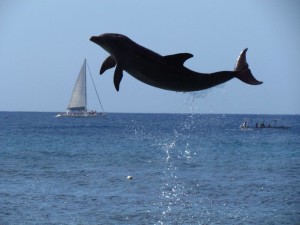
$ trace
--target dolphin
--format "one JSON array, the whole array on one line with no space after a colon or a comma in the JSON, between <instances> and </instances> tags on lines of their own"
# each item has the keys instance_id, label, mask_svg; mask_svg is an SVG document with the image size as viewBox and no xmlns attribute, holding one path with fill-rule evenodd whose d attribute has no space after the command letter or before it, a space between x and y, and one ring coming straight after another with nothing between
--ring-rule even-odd
<instances>
[{"instance_id":1,"label":"dolphin","mask_svg":"<svg viewBox=\"0 0 300 225\"><path fill-rule=\"evenodd\" d=\"M110 54L110 55L103 63L100 69L100 74L102 74L108 69L110 69L116 66L114 74L114 86L118 92L123 75L123 71L125 71L140 81L152 86L163 89L180 92L186 92L197 91L207 89L231 80L233 78L237 78L246 83L252 85L258 85L263 83L255 79L250 70L246 58L246 54L247 48L240 53L233 71L222 71L206 74L192 71L184 66L184 62L194 56L189 53L181 53L163 56L144 47L136 43L124 35L112 33L106 33L98 36L92 36L89 40L100 46Z\"/></svg>"}]
</instances>

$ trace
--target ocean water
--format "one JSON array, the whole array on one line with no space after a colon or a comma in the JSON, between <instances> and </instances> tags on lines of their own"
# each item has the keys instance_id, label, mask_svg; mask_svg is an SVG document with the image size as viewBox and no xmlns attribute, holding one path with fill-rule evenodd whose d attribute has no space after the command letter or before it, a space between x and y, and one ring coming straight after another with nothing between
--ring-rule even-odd
<instances>
[{"instance_id":1,"label":"ocean water","mask_svg":"<svg viewBox=\"0 0 300 225\"><path fill-rule=\"evenodd\" d=\"M90 118L55 118L55 113L38 113L0 112L0 225L18 224L208 224L300 224L300 116L271 115L221 115L177 114L108 114L104 117ZM284 125L290 125L291 129L239 129L239 125L245 119L272 121L276 120ZM132 181L126 178L132 176Z\"/></svg>"}]
</instances>

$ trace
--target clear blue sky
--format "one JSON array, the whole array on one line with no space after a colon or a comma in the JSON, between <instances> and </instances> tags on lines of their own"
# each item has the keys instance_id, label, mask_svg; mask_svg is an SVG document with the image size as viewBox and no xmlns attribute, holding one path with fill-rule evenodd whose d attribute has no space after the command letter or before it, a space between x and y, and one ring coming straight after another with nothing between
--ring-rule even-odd
<instances>
[{"instance_id":1,"label":"clear blue sky","mask_svg":"<svg viewBox=\"0 0 300 225\"><path fill-rule=\"evenodd\" d=\"M103 1L49 0L0 0L0 111L64 111L69 101L74 84L84 58L87 58L105 109L109 112L143 112L242 113L275 114L300 114L300 2L296 0L248 0L243 1L237 0L194 0L186 1L168 0L162 1L118 0ZM124 34L140 44L163 55L185 52L191 53L195 56L184 64L189 68L201 72L213 72L221 70L232 70L238 55L244 48L248 47L247 60L253 73L258 80L262 80L265 84L258 86L251 86L234 79L218 87L195 93L179 93L158 89L141 83L125 72L121 85L120 92L116 92L113 83L113 70L109 70L102 76L98 75L100 65L109 54L89 40L90 36L110 32ZM90 108L99 108L95 94L91 93L89 100Z\"/></svg>"}]
</instances>

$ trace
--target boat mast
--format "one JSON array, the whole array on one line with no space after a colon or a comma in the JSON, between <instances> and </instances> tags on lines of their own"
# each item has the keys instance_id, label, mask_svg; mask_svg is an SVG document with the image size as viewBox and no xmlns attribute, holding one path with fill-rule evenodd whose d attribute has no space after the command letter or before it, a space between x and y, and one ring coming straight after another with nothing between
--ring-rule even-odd
<instances>
[{"instance_id":1,"label":"boat mast","mask_svg":"<svg viewBox=\"0 0 300 225\"><path fill-rule=\"evenodd\" d=\"M104 113L104 109L99 96L96 86L94 82L94 80L90 71L90 69L88 64L87 62L87 66L89 73L89 74L91 78L93 85L95 91L98 99L98 101L101 107L103 113Z\"/></svg>"},{"instance_id":2,"label":"boat mast","mask_svg":"<svg viewBox=\"0 0 300 225\"><path fill-rule=\"evenodd\" d=\"M85 110L83 111L87 112L87 86L85 81ZM84 71L85 75L84 73L85 79L86 81L86 59L84 59Z\"/></svg>"}]
</instances>

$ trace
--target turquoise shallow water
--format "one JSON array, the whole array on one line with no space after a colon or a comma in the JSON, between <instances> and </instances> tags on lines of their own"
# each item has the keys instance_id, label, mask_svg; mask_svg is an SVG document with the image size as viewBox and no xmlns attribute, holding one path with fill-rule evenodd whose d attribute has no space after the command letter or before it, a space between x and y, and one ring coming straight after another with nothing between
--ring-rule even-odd
<instances>
[{"instance_id":1,"label":"turquoise shallow water","mask_svg":"<svg viewBox=\"0 0 300 225\"><path fill-rule=\"evenodd\" d=\"M298 224L300 220L300 116L240 115L147 114L109 114L105 117L89 118L55 118L55 113L36 113L0 112L0 224L182 224ZM291 125L291 129L254 129L240 130L239 126L244 118L271 123L276 120L284 125ZM132 180L126 179L130 175Z\"/></svg>"}]
</instances>

